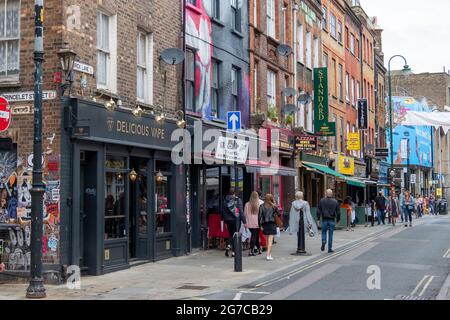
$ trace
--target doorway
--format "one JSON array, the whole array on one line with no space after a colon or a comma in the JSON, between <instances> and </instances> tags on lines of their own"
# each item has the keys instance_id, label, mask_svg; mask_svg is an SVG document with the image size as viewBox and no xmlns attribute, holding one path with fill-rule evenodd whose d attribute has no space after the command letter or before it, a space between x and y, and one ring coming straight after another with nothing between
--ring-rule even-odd
<instances>
[{"instance_id":1,"label":"doorway","mask_svg":"<svg viewBox=\"0 0 450 320\"><path fill-rule=\"evenodd\" d=\"M95 274L96 258L96 247L91 244L96 243L96 238L97 232L96 228L97 224L97 198L98 194L97 177L97 152L87 151L80 151L80 158L80 225L80 267L82 272L90 274Z\"/></svg>"}]
</instances>

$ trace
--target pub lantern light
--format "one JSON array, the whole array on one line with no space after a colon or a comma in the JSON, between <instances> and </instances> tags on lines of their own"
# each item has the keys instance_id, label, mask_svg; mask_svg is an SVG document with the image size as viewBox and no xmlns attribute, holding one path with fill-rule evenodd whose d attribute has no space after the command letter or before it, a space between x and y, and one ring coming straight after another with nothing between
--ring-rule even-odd
<instances>
[{"instance_id":1,"label":"pub lantern light","mask_svg":"<svg viewBox=\"0 0 450 320\"><path fill-rule=\"evenodd\" d=\"M137 172L133 169L132 170L129 175L131 182L135 182L136 181L138 176Z\"/></svg>"},{"instance_id":2,"label":"pub lantern light","mask_svg":"<svg viewBox=\"0 0 450 320\"><path fill-rule=\"evenodd\" d=\"M184 112L180 110L176 113L177 118L177 122L176 123L178 127L182 129L186 128L186 121L184 119Z\"/></svg>"},{"instance_id":3,"label":"pub lantern light","mask_svg":"<svg viewBox=\"0 0 450 320\"><path fill-rule=\"evenodd\" d=\"M64 73L65 80L69 82L73 82L72 79L72 73L77 55L75 51L74 51L69 48L69 44L66 42L63 47L58 53L58 56L60 60L61 67Z\"/></svg>"},{"instance_id":4,"label":"pub lantern light","mask_svg":"<svg viewBox=\"0 0 450 320\"><path fill-rule=\"evenodd\" d=\"M116 103L115 102L111 97L110 101L105 103L105 108L109 111L111 112L115 110Z\"/></svg>"},{"instance_id":5,"label":"pub lantern light","mask_svg":"<svg viewBox=\"0 0 450 320\"><path fill-rule=\"evenodd\" d=\"M164 176L161 171L158 171L156 174L155 178L157 182L162 182L164 180Z\"/></svg>"},{"instance_id":6,"label":"pub lantern light","mask_svg":"<svg viewBox=\"0 0 450 320\"><path fill-rule=\"evenodd\" d=\"M133 110L132 112L135 117L141 117L143 113L143 109L139 106L136 106Z\"/></svg>"}]
</instances>

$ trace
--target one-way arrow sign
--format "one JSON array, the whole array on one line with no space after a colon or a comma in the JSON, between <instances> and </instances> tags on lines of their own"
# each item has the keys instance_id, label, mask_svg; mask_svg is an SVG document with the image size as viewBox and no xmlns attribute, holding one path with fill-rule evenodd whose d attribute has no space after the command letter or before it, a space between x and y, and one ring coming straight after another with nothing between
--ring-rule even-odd
<instances>
[{"instance_id":1,"label":"one-way arrow sign","mask_svg":"<svg viewBox=\"0 0 450 320\"><path fill-rule=\"evenodd\" d=\"M228 131L231 132L240 132L241 130L241 112L239 111L230 111L232 112L228 112L227 123L228 121Z\"/></svg>"}]
</instances>

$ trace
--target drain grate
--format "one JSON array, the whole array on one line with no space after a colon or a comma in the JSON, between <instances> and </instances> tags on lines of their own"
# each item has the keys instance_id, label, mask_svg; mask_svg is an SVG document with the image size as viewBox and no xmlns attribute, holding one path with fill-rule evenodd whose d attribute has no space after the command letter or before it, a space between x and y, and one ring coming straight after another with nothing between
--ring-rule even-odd
<instances>
[{"instance_id":1,"label":"drain grate","mask_svg":"<svg viewBox=\"0 0 450 320\"><path fill-rule=\"evenodd\" d=\"M189 285L185 285L176 289L179 290L199 290L199 291L208 289L210 287L204 286Z\"/></svg>"},{"instance_id":2,"label":"drain grate","mask_svg":"<svg viewBox=\"0 0 450 320\"><path fill-rule=\"evenodd\" d=\"M412 301L426 301L435 300L435 299L431 297L427 297L411 296L403 296L399 297L399 300Z\"/></svg>"}]
</instances>

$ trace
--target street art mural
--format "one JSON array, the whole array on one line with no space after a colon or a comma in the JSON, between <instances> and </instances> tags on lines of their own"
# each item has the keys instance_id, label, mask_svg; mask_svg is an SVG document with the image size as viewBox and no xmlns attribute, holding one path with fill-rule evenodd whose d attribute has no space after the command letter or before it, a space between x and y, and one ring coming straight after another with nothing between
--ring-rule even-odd
<instances>
[{"instance_id":1,"label":"street art mural","mask_svg":"<svg viewBox=\"0 0 450 320\"><path fill-rule=\"evenodd\" d=\"M233 41L225 38L218 41L214 37L221 37L224 35L213 35L212 30L212 23L213 9L212 0L198 0L195 9L188 5L186 21L186 42L187 46L196 49L195 64L195 109L193 112L201 114L204 119L211 120L215 118L225 120L228 111L232 110L231 87L231 63L224 58L222 62L227 67L220 70L222 83L219 84L219 89L220 95L217 118L212 111L211 90L213 72L212 67L212 58L218 56L229 54L228 60L236 59L236 55L231 58L232 54L221 48L223 43ZM248 66L241 69L240 89L238 93L239 108L243 113L243 123L248 126L249 118L249 83ZM231 19L229 10L221 10L221 20L225 22ZM238 0L238 8L240 11L244 4L244 0ZM242 50L243 54L248 52L246 50ZM242 41L243 44L248 41Z\"/></svg>"},{"instance_id":2,"label":"street art mural","mask_svg":"<svg viewBox=\"0 0 450 320\"><path fill-rule=\"evenodd\" d=\"M394 163L397 165L413 165L433 168L433 151L432 147L433 141L432 134L433 130L432 127L426 126L402 126L401 121L405 116L408 111L427 112L433 112L426 102L427 101L419 101L410 97L393 97L394 113L394 121L395 125L393 133L394 137ZM402 150L402 140L406 141L409 146L408 150ZM390 149L390 135L387 131L387 144ZM390 156L387 161L389 164L391 160ZM403 157L407 154L408 158ZM406 144L403 144L404 149Z\"/></svg>"},{"instance_id":3,"label":"street art mural","mask_svg":"<svg viewBox=\"0 0 450 320\"><path fill-rule=\"evenodd\" d=\"M18 156L16 152L0 152L0 172L1 176L0 193L0 266L1 272L30 272L31 212L32 164L33 155ZM44 163L44 181L46 188L43 205L44 232L43 237L43 262L49 264L59 264L60 216L60 191L59 168L60 157L49 152L43 159Z\"/></svg>"}]
</instances>

